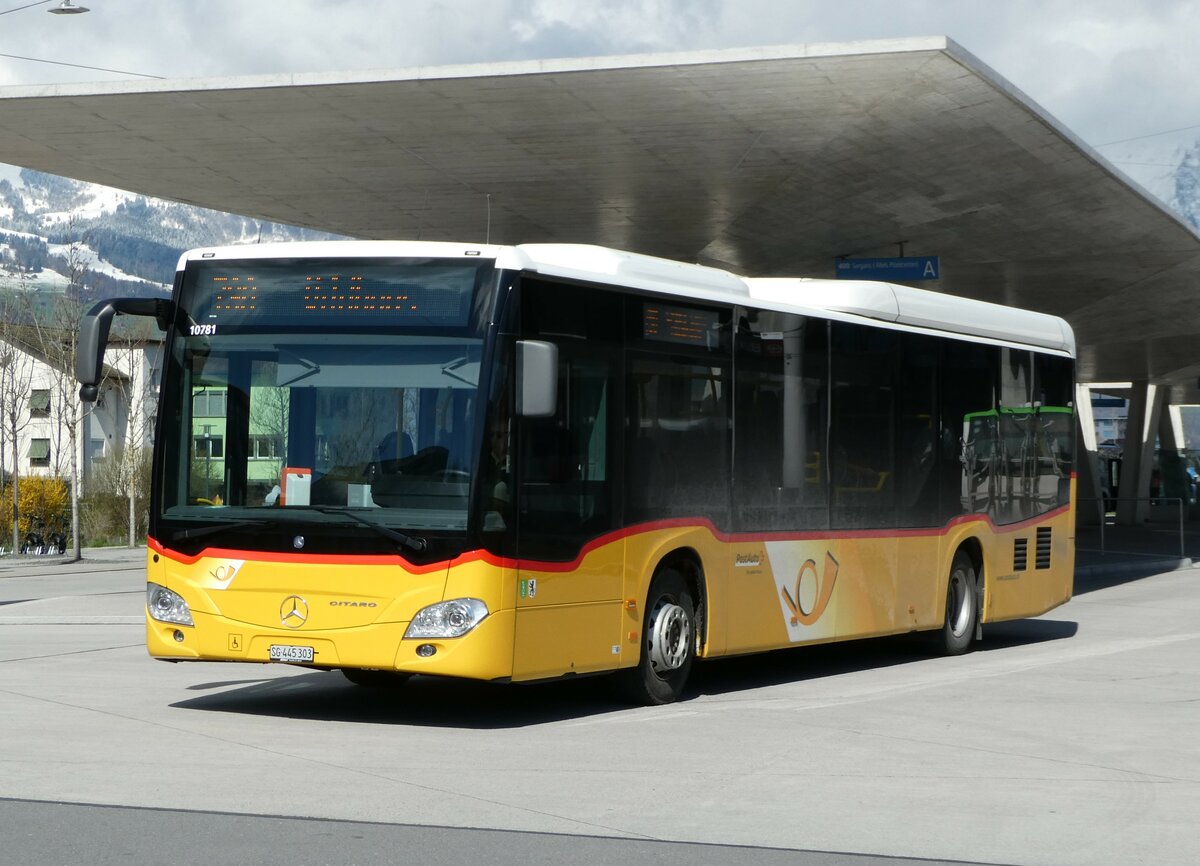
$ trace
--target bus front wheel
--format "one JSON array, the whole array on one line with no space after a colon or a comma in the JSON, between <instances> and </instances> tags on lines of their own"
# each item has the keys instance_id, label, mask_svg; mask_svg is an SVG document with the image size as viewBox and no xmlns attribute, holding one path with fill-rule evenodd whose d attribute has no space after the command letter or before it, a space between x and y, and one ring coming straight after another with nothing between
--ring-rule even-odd
<instances>
[{"instance_id":1,"label":"bus front wheel","mask_svg":"<svg viewBox=\"0 0 1200 866\"><path fill-rule=\"evenodd\" d=\"M973 562L966 552L960 550L956 553L952 563L947 589L945 621L941 632L940 647L946 655L962 654L968 650L973 639L978 619L976 584L977 577Z\"/></svg>"},{"instance_id":2,"label":"bus front wheel","mask_svg":"<svg viewBox=\"0 0 1200 866\"><path fill-rule=\"evenodd\" d=\"M638 704L656 705L669 703L679 699L687 680L695 657L696 641L695 605L683 576L672 567L661 569L652 581L648 594L642 632L642 645L638 666L621 672L627 696Z\"/></svg>"}]
</instances>

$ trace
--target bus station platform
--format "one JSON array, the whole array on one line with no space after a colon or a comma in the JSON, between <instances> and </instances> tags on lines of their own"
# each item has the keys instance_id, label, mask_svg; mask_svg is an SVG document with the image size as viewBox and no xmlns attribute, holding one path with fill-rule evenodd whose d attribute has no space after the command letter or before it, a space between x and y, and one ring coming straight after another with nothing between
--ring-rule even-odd
<instances>
[{"instance_id":1,"label":"bus station platform","mask_svg":"<svg viewBox=\"0 0 1200 866\"><path fill-rule=\"evenodd\" d=\"M83 574L126 568L132 565L145 564L146 548L144 544L135 547L84 547L81 560L73 561L69 553L62 555L36 555L8 554L0 555L0 579L11 577L57 576L77 572Z\"/></svg>"},{"instance_id":2,"label":"bus station platform","mask_svg":"<svg viewBox=\"0 0 1200 866\"><path fill-rule=\"evenodd\" d=\"M1079 593L1143 576L1200 566L1200 522L1179 524L1147 522L1136 526L1106 524L1102 529L1098 526L1077 527L1076 534L1075 592Z\"/></svg>"}]
</instances>

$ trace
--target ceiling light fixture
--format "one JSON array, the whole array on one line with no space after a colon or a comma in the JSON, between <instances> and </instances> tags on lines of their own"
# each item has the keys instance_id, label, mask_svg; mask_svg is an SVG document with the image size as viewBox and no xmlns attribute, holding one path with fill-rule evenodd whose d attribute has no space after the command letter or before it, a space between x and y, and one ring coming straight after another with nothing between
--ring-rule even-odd
<instances>
[{"instance_id":1,"label":"ceiling light fixture","mask_svg":"<svg viewBox=\"0 0 1200 866\"><path fill-rule=\"evenodd\" d=\"M88 7L84 7L75 5L69 0L62 0L61 4L46 11L52 14L64 15L71 14L81 14L90 11Z\"/></svg>"}]
</instances>

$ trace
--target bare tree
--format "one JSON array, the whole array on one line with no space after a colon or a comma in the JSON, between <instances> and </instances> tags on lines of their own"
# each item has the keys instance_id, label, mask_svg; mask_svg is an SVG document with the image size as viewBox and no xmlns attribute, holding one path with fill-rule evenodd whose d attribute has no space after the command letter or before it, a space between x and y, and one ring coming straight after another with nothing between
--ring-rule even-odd
<instances>
[{"instance_id":1,"label":"bare tree","mask_svg":"<svg viewBox=\"0 0 1200 866\"><path fill-rule=\"evenodd\" d=\"M81 559L79 506L80 466L79 444L84 416L82 403L78 396L78 386L74 378L74 370L78 339L78 323L82 308L79 302L64 296L54 299L46 319L35 319L30 327L40 353L48 365L51 429L55 442L54 453L54 474L68 479L70 489L72 558Z\"/></svg>"},{"instance_id":2,"label":"bare tree","mask_svg":"<svg viewBox=\"0 0 1200 866\"><path fill-rule=\"evenodd\" d=\"M162 349L145 335L131 331L110 341L109 348L112 367L120 373L125 384L126 414L124 440L111 456L115 478L119 490L125 494L128 505L128 546L136 547L138 522L137 506L139 494L142 490L147 469L146 444L150 440L153 430L157 405L154 382L150 372L156 367L154 354Z\"/></svg>"},{"instance_id":3,"label":"bare tree","mask_svg":"<svg viewBox=\"0 0 1200 866\"><path fill-rule=\"evenodd\" d=\"M76 561L82 557L81 546L79 493L80 485L79 443L85 417L84 406L78 395L78 386L74 378L75 362L78 350L78 329L83 310L82 297L84 281L88 272L86 250L76 231L76 222L73 216L66 225L68 236L72 238L66 249L68 287L64 294L51 299L48 313L40 313L26 295L25 318L37 349L49 367L51 434L55 441L53 450L55 475L68 477L71 503L70 534L72 541L71 558Z\"/></svg>"},{"instance_id":4,"label":"bare tree","mask_svg":"<svg viewBox=\"0 0 1200 866\"><path fill-rule=\"evenodd\" d=\"M70 472L72 560L82 559L80 504L79 437L84 425L87 411L77 392L77 385L72 374L69 381L63 384L64 389L69 388L69 394L63 392L62 411L66 424L70 446ZM76 233L76 217L72 215L68 224L72 239L67 252L68 274L68 290L60 306L58 326L66 326L69 336L64 354L68 356L67 373L73 373L78 349L78 325L82 312L83 282L86 268L81 238Z\"/></svg>"},{"instance_id":5,"label":"bare tree","mask_svg":"<svg viewBox=\"0 0 1200 866\"><path fill-rule=\"evenodd\" d=\"M13 464L11 476L12 496L12 540L14 553L20 548L19 520L20 434L29 422L28 406L34 371L34 364L32 356L14 346L13 329L17 326L6 320L0 322L0 421L3 425L5 438L10 446Z\"/></svg>"}]
</instances>

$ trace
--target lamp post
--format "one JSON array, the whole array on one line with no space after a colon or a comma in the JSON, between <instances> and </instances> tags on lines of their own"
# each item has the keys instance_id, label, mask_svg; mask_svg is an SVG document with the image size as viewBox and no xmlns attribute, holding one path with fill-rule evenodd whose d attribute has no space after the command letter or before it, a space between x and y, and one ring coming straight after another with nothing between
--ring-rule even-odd
<instances>
[{"instance_id":1,"label":"lamp post","mask_svg":"<svg viewBox=\"0 0 1200 866\"><path fill-rule=\"evenodd\" d=\"M88 7L76 6L69 0L63 0L59 5L46 11L53 14L64 15L82 14L90 11ZM23 5L0 11L0 15L4 15L9 14L51 2L51 0L36 0L36 2L27 3Z\"/></svg>"},{"instance_id":2,"label":"lamp post","mask_svg":"<svg viewBox=\"0 0 1200 866\"><path fill-rule=\"evenodd\" d=\"M52 14L67 15L81 14L90 11L88 7L76 6L69 0L62 0L61 4L46 11Z\"/></svg>"}]
</instances>

